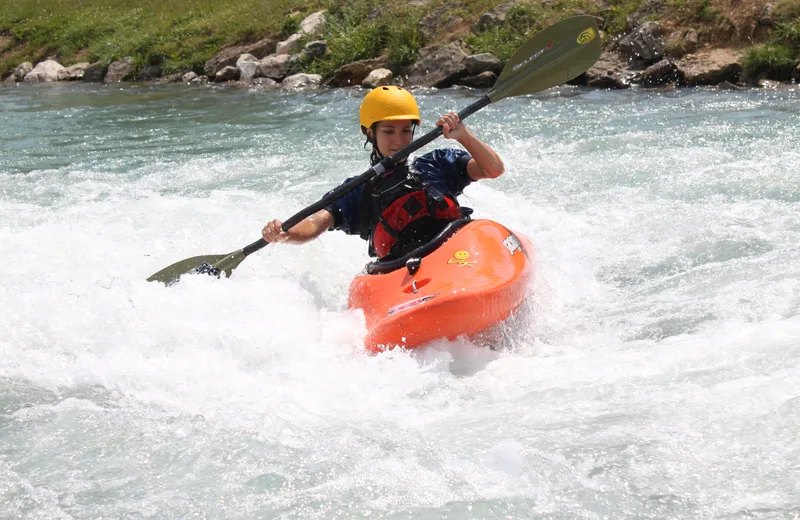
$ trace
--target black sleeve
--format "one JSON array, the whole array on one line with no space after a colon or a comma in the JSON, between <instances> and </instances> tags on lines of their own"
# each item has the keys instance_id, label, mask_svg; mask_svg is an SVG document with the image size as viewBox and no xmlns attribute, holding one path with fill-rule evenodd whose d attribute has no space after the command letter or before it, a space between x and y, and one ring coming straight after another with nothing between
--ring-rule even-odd
<instances>
[{"instance_id":1,"label":"black sleeve","mask_svg":"<svg viewBox=\"0 0 800 520\"><path fill-rule=\"evenodd\" d=\"M333 227L328 230L336 230L341 228L343 221L343 216L341 207L337 203L333 203L323 209L327 211L332 214L334 221Z\"/></svg>"}]
</instances>

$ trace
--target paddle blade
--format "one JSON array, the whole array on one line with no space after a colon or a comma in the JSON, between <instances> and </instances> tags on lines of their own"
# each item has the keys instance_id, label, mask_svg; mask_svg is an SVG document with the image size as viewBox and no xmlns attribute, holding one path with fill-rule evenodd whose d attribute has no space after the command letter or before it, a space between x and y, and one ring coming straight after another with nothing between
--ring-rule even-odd
<instances>
[{"instance_id":1,"label":"paddle blade","mask_svg":"<svg viewBox=\"0 0 800 520\"><path fill-rule=\"evenodd\" d=\"M492 102L509 97L535 93L564 83L578 76L590 68L600 56L602 51L599 33L593 16L584 15L570 18L557 23L537 33L518 50L507 63L495 85L487 95Z\"/></svg>"},{"instance_id":2,"label":"paddle blade","mask_svg":"<svg viewBox=\"0 0 800 520\"><path fill-rule=\"evenodd\" d=\"M231 272L245 259L244 252L240 250L226 255L213 255L197 256L180 261L161 270L149 277L147 281L154 281L161 282L168 286L178 282L182 275L192 273L218 275L224 273L226 277L230 277Z\"/></svg>"}]
</instances>

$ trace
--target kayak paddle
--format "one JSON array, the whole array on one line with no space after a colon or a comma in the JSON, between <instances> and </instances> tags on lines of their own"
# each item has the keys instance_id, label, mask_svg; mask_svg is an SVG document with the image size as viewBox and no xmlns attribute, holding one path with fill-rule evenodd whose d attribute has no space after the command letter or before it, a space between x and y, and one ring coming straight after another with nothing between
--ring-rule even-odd
<instances>
[{"instance_id":1,"label":"kayak paddle","mask_svg":"<svg viewBox=\"0 0 800 520\"><path fill-rule=\"evenodd\" d=\"M491 103L510 97L535 93L571 80L590 68L600 56L602 50L597 27L593 16L583 15L566 19L540 31L518 49L505 66L492 89L483 97L459 113L459 118L463 120ZM197 256L180 261L165 268L149 277L147 281L158 281L170 285L178 281L181 275L193 272L211 274L219 277L223 272L226 277L248 256L266 246L269 242L261 238L242 249L226 255L213 255ZM393 155L384 159L360 175L350 180L321 199L283 222L282 229L287 231L306 218L327 206L375 176L391 169L395 164L442 135L442 127L437 127Z\"/></svg>"}]
</instances>

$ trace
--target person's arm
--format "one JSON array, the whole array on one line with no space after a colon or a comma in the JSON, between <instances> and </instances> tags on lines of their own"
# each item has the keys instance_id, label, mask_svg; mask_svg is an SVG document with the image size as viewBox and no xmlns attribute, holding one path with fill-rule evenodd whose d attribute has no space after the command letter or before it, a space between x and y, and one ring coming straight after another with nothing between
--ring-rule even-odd
<instances>
[{"instance_id":1,"label":"person's arm","mask_svg":"<svg viewBox=\"0 0 800 520\"><path fill-rule=\"evenodd\" d=\"M276 219L268 223L262 230L262 237L269 243L282 242L293 244L302 244L310 241L316 238L334 226L334 217L328 210L324 209L313 214L291 228L286 232L282 231L282 222Z\"/></svg>"},{"instance_id":2,"label":"person's arm","mask_svg":"<svg viewBox=\"0 0 800 520\"><path fill-rule=\"evenodd\" d=\"M485 143L473 135L453 111L439 118L436 124L443 127L443 134L445 138L457 140L473 158L467 164L467 174L473 181L488 178L496 178L504 173L504 164L498 155Z\"/></svg>"}]
</instances>

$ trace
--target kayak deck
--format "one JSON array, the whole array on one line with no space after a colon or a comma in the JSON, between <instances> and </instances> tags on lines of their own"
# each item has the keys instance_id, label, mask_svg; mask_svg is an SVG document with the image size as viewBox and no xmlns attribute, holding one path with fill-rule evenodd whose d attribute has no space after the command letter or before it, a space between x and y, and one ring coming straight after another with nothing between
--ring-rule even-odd
<instances>
[{"instance_id":1,"label":"kayak deck","mask_svg":"<svg viewBox=\"0 0 800 520\"><path fill-rule=\"evenodd\" d=\"M529 241L495 222L487 220L475 220L464 225L424 258L410 258L409 266L378 274L361 274L350 285L349 308L363 308L368 331L365 341L367 350L375 352L398 346L411 349L440 338L472 337L496 325L510 316L526 298L534 273L534 250Z\"/></svg>"}]
</instances>

